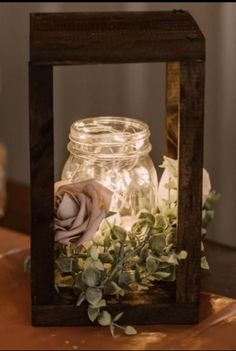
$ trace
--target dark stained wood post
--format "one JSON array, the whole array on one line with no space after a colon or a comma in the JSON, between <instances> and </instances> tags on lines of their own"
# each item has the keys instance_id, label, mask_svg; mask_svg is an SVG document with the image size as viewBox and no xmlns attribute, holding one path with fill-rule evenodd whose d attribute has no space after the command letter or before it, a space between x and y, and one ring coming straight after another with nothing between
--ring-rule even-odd
<instances>
[{"instance_id":1,"label":"dark stained wood post","mask_svg":"<svg viewBox=\"0 0 236 351\"><path fill-rule=\"evenodd\" d=\"M177 281L177 302L198 302L200 293L200 247L201 227L202 187L203 151L204 88L204 62L201 60L185 61L180 63L180 103L179 126L178 157L179 161L178 210L178 228L177 233L178 245L178 249L186 249L188 253L188 260L182 261L178 270Z\"/></svg>"},{"instance_id":2,"label":"dark stained wood post","mask_svg":"<svg viewBox=\"0 0 236 351\"><path fill-rule=\"evenodd\" d=\"M53 228L54 186L53 123L53 65L64 65L149 62L167 62L166 109L166 155L179 159L179 183L177 240L178 250L188 250L188 257L178 268L174 298L168 291L173 291L173 287L166 289L167 298L160 301L157 294L151 292L131 303L122 301L118 304L107 306L110 312L125 312L122 322L130 324L183 323L194 323L198 321L198 311L200 280L201 202L202 184L203 148L204 71L205 47L204 37L191 15L184 11L152 12L56 13L46 13L30 14L30 50L29 83L31 190L32 223L31 236L32 280L32 325L76 325L91 324L87 316L85 306L59 305L54 301L54 232Z\"/></svg>"},{"instance_id":3,"label":"dark stained wood post","mask_svg":"<svg viewBox=\"0 0 236 351\"><path fill-rule=\"evenodd\" d=\"M36 305L46 304L48 305L53 304L54 284L54 259L53 255L54 235L54 218L53 214L54 202L54 156L53 152L54 148L53 127L53 77L52 66L40 66L30 64L29 69L29 103L30 125L30 137L31 191L32 216L31 223L31 255L32 277L32 302Z\"/></svg>"}]
</instances>

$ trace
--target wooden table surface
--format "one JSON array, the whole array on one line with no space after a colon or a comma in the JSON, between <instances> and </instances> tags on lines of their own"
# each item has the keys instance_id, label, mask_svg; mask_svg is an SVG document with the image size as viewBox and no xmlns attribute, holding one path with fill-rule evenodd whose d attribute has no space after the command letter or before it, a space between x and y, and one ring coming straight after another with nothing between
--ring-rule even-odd
<instances>
[{"instance_id":1,"label":"wooden table surface","mask_svg":"<svg viewBox=\"0 0 236 351\"><path fill-rule=\"evenodd\" d=\"M29 274L23 271L23 263L29 252L29 237L0 227L0 350L74 350L78 349L89 350L144 350L148 349L173 350L236 350L236 300L207 293L201 293L201 322L197 325L188 325L176 326L172 325L138 326L139 335L130 337L118 333L116 337L112 338L107 327L39 327L31 327L30 304L30 279Z\"/></svg>"}]
</instances>

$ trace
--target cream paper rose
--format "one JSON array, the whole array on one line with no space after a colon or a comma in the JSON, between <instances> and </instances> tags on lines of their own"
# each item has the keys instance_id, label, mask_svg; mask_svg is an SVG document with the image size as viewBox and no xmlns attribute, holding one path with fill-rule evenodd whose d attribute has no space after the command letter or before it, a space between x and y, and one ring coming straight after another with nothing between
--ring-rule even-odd
<instances>
[{"instance_id":1,"label":"cream paper rose","mask_svg":"<svg viewBox=\"0 0 236 351\"><path fill-rule=\"evenodd\" d=\"M65 244L72 242L76 245L79 245L92 239L102 221L105 217L109 210L112 196L112 192L93 179L74 183L69 183L65 181L60 181L55 183L55 241Z\"/></svg>"},{"instance_id":2,"label":"cream paper rose","mask_svg":"<svg viewBox=\"0 0 236 351\"><path fill-rule=\"evenodd\" d=\"M171 189L170 193L171 201L173 201L177 200L177 189L176 191L178 184L178 161L174 159L166 157L164 157L164 161L161 167L165 169L161 177L158 188L157 196L158 202L159 207L163 204L163 200L168 200L169 194L169 192L166 186L171 180L171 182L175 189ZM202 200L202 205L204 204L211 190L211 184L209 174L204 168L203 171L203 177Z\"/></svg>"}]
</instances>

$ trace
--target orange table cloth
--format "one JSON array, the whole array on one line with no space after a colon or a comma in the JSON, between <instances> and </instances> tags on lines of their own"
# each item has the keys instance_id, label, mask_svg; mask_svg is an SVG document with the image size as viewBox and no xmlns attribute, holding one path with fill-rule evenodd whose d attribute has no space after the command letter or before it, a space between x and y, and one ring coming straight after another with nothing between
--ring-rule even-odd
<instances>
[{"instance_id":1,"label":"orange table cloth","mask_svg":"<svg viewBox=\"0 0 236 351\"><path fill-rule=\"evenodd\" d=\"M173 325L137 326L138 336L125 336L119 333L113 338L110 334L109 327L31 327L30 296L30 275L24 272L23 267L24 259L29 255L29 237L0 227L0 349L9 350L82 350L158 350L236 350L236 300L225 297L205 293L201 293L201 319L199 325L183 325L179 326Z\"/></svg>"}]
</instances>

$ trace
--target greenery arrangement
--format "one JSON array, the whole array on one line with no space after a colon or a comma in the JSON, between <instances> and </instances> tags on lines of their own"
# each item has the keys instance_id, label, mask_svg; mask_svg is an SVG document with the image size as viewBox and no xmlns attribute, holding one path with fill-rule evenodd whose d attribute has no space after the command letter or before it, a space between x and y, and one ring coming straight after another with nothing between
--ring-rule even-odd
<instances>
[{"instance_id":1,"label":"greenery arrangement","mask_svg":"<svg viewBox=\"0 0 236 351\"><path fill-rule=\"evenodd\" d=\"M101 221L98 231L87 241L83 242L79 245L72 240L65 243L55 242L55 288L60 295L64 288L70 288L76 298L76 305L86 304L89 318L92 322L96 322L102 326L109 326L113 336L116 327L122 329L126 335L133 335L138 332L131 326L119 326L119 320L124 313L113 316L106 310L108 300L112 297L118 300L127 293L148 290L158 281L175 281L176 267L180 260L186 260L188 255L186 251L177 252L176 245L177 209L177 165L173 159L164 158L163 166L165 170L160 185L162 184L166 196L159 195L159 203L155 213L150 213L143 209L132 222L128 230L126 224L127 218L123 218L117 213L110 213ZM204 196L202 212L202 239L206 234L206 229L214 214L212 207L213 202L217 200L219 196L208 187ZM202 252L201 265L203 269L210 269L204 251L204 245L202 241Z\"/></svg>"}]
</instances>

